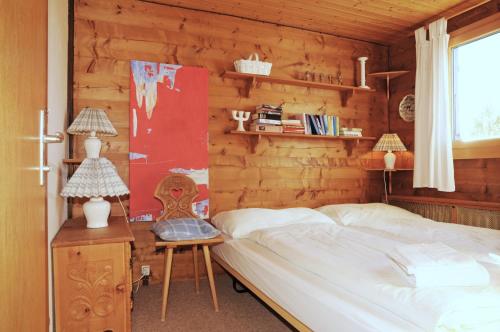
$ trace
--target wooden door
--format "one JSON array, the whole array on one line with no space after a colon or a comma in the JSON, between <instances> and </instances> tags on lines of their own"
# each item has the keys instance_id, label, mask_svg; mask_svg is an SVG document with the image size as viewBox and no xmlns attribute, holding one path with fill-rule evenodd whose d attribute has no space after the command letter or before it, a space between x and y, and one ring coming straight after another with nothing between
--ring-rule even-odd
<instances>
[{"instance_id":1,"label":"wooden door","mask_svg":"<svg viewBox=\"0 0 500 332\"><path fill-rule=\"evenodd\" d=\"M39 143L38 139L40 109L46 108L47 76L47 0L26 0L20 1L0 0L0 247L0 331L48 331L47 239L46 226L46 188L39 185Z\"/></svg>"}]
</instances>

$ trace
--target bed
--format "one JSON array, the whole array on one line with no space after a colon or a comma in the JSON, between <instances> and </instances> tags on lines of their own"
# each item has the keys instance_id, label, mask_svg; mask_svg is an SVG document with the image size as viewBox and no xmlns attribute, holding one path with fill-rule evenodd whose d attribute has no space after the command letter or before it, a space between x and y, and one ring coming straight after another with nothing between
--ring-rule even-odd
<instances>
[{"instance_id":1,"label":"bed","mask_svg":"<svg viewBox=\"0 0 500 332\"><path fill-rule=\"evenodd\" d=\"M300 331L500 331L500 259L490 253L500 253L500 231L457 225L437 223L398 208L376 205L344 205L340 211L336 205L324 207L316 211L302 208L285 210L246 209L224 213L213 218L215 225L224 232L226 242L213 248L212 257L224 268ZM490 277L490 286L472 287L445 287L416 289L408 286L394 268L386 254L401 244L436 241L442 242L473 257L487 269Z\"/></svg>"}]
</instances>

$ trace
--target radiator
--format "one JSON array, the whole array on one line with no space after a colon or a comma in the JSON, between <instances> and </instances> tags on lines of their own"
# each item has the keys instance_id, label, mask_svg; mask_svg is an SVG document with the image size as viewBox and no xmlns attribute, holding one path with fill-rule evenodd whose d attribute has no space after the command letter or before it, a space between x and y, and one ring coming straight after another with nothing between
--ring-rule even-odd
<instances>
[{"instance_id":1,"label":"radiator","mask_svg":"<svg viewBox=\"0 0 500 332\"><path fill-rule=\"evenodd\" d=\"M441 222L454 223L478 227L494 229L500 229L500 210L493 210L474 208L464 207L454 204L450 204L427 202L420 202L412 201L410 196L408 200L397 198L396 199L390 198L388 202L392 205L400 207L414 213L421 215L426 218Z\"/></svg>"}]
</instances>

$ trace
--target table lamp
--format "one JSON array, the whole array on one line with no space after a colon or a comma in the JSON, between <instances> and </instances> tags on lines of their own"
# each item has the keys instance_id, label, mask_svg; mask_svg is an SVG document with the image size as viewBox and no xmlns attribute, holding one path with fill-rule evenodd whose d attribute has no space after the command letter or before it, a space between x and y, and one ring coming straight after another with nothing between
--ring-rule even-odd
<instances>
[{"instance_id":1,"label":"table lamp","mask_svg":"<svg viewBox=\"0 0 500 332\"><path fill-rule=\"evenodd\" d=\"M393 170L395 165L396 157L393 151L406 151L406 148L396 133L387 133L387 134L383 134L373 149L373 151L387 151L384 157L385 167L386 170Z\"/></svg>"},{"instance_id":2,"label":"table lamp","mask_svg":"<svg viewBox=\"0 0 500 332\"><path fill-rule=\"evenodd\" d=\"M100 228L108 226L108 218L111 210L110 203L102 198L105 196L117 197L123 195L129 194L129 190L117 173L114 165L106 158L86 158L62 190L61 196L66 197L87 197L91 199L83 205L84 214L87 221L87 228Z\"/></svg>"},{"instance_id":3,"label":"table lamp","mask_svg":"<svg viewBox=\"0 0 500 332\"><path fill-rule=\"evenodd\" d=\"M101 140L96 135L98 134L104 136L116 136L117 132L108 118L104 110L86 107L82 109L67 131L67 133L76 135L91 134L85 141L85 150L88 158L99 158L99 154L101 149Z\"/></svg>"}]
</instances>

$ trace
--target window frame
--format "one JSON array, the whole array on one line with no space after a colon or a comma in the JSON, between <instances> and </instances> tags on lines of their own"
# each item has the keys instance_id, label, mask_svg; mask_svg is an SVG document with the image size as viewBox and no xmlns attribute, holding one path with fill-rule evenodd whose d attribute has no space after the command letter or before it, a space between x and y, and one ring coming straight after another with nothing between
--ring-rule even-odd
<instances>
[{"instance_id":1,"label":"window frame","mask_svg":"<svg viewBox=\"0 0 500 332\"><path fill-rule=\"evenodd\" d=\"M467 142L455 140L455 117L454 110L453 99L454 89L453 84L454 80L453 73L453 49L457 47L496 33L500 32L500 12L456 30L450 33L449 48L448 47L449 59L450 97L450 111L453 129L452 132L453 159L460 159L496 158L500 158L500 138Z\"/></svg>"}]
</instances>

